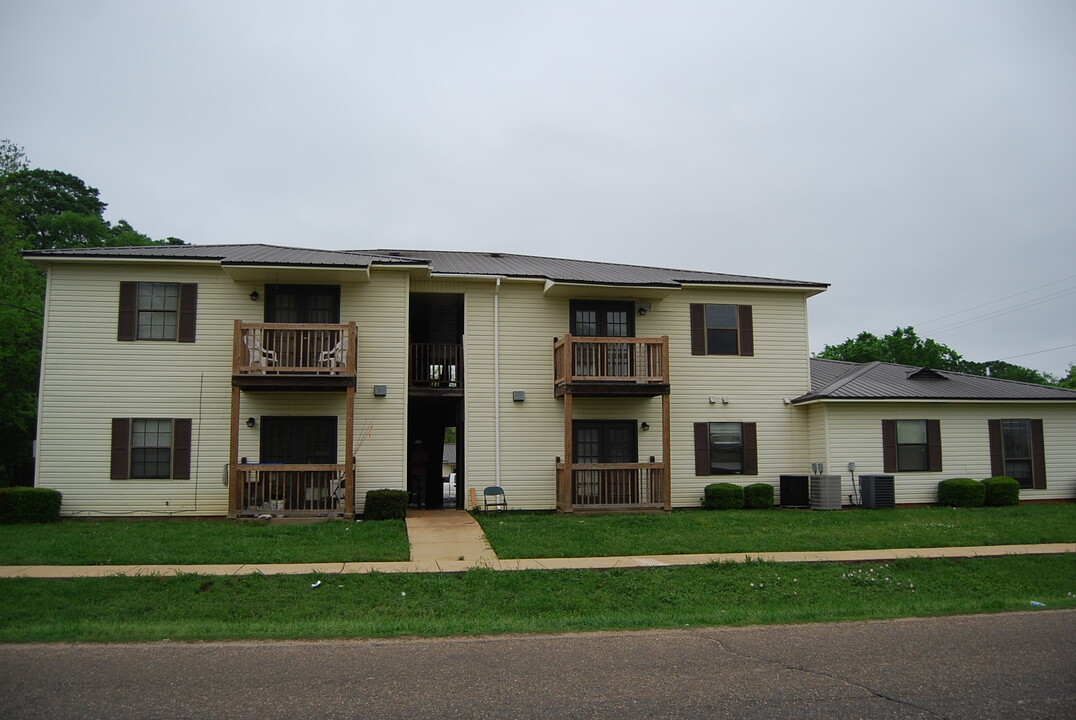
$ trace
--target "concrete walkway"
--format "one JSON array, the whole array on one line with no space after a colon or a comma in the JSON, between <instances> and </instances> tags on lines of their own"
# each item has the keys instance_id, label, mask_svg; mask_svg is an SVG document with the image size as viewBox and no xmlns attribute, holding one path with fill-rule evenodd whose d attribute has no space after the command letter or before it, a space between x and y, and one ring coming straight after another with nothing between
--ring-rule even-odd
<instances>
[{"instance_id":1,"label":"concrete walkway","mask_svg":"<svg viewBox=\"0 0 1076 720\"><path fill-rule=\"evenodd\" d=\"M474 518L465 511L441 510L411 510L406 520L412 558L405 562L352 562L273 564L42 566L0 566L0 578L28 577L45 578L102 577L117 575L146 575L169 576L180 574L239 575L260 573L265 575L322 573L329 574L460 572L475 568L486 568L499 571L529 570L638 568L705 564L713 561L730 562L761 561L780 562L877 562L908 558L972 557L1076 553L1076 543L839 551L727 553L671 555L562 558L498 559Z\"/></svg>"}]
</instances>

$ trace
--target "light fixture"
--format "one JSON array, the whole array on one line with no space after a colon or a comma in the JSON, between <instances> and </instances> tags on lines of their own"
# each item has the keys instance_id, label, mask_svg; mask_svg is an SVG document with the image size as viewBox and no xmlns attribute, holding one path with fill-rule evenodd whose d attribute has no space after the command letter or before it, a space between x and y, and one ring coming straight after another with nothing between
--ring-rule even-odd
<instances>
[{"instance_id":1,"label":"light fixture","mask_svg":"<svg viewBox=\"0 0 1076 720\"><path fill-rule=\"evenodd\" d=\"M257 301L259 297L259 294L257 290L255 290L251 292L249 296L252 301Z\"/></svg>"},{"instance_id":2,"label":"light fixture","mask_svg":"<svg viewBox=\"0 0 1076 720\"><path fill-rule=\"evenodd\" d=\"M638 308L638 314L641 316L645 316L647 312L647 308L642 306Z\"/></svg>"},{"instance_id":3,"label":"light fixture","mask_svg":"<svg viewBox=\"0 0 1076 720\"><path fill-rule=\"evenodd\" d=\"M649 423L645 422L642 422L640 427L643 432L647 431L651 428L650 427Z\"/></svg>"},{"instance_id":4,"label":"light fixture","mask_svg":"<svg viewBox=\"0 0 1076 720\"><path fill-rule=\"evenodd\" d=\"M246 422L246 426L249 428L254 428L256 424L256 420L253 416L248 418Z\"/></svg>"}]
</instances>

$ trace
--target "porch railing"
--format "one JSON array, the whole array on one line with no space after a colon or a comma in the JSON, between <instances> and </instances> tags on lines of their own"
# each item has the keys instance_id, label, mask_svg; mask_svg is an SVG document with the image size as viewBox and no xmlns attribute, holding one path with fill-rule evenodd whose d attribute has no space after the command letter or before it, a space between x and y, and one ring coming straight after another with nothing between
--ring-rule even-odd
<instances>
[{"instance_id":1,"label":"porch railing","mask_svg":"<svg viewBox=\"0 0 1076 720\"><path fill-rule=\"evenodd\" d=\"M668 359L668 337L653 338L593 337L576 337L568 335L554 342L554 381L557 386L579 382L615 382L645 384L667 384L669 380Z\"/></svg>"},{"instance_id":2,"label":"porch railing","mask_svg":"<svg viewBox=\"0 0 1076 720\"><path fill-rule=\"evenodd\" d=\"M415 387L440 388L463 388L463 360L462 345L441 343L410 343L410 386Z\"/></svg>"},{"instance_id":3,"label":"porch railing","mask_svg":"<svg viewBox=\"0 0 1076 720\"><path fill-rule=\"evenodd\" d=\"M667 490L665 467L662 463L618 463L574 464L570 466L562 462L557 462L557 504L559 510L570 512L575 510L637 507L657 510L666 506Z\"/></svg>"},{"instance_id":4,"label":"porch railing","mask_svg":"<svg viewBox=\"0 0 1076 720\"><path fill-rule=\"evenodd\" d=\"M355 323L337 324L248 323L236 320L233 355L233 374L261 374L354 375L356 370L355 352L357 332Z\"/></svg>"},{"instance_id":5,"label":"porch railing","mask_svg":"<svg viewBox=\"0 0 1076 720\"><path fill-rule=\"evenodd\" d=\"M291 516L341 514L347 512L347 491L349 484L344 464L304 465L274 464L241 464L237 466L239 489L239 513L243 515L262 515Z\"/></svg>"}]
</instances>

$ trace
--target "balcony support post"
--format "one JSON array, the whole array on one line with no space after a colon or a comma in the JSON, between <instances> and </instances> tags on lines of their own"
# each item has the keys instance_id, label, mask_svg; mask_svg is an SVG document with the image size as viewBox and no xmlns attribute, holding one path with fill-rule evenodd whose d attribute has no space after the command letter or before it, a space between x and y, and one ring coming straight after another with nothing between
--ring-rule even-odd
<instances>
[{"instance_id":1,"label":"balcony support post","mask_svg":"<svg viewBox=\"0 0 1076 720\"><path fill-rule=\"evenodd\" d=\"M344 517L349 520L354 518L356 489L354 446L354 416L355 386L349 386L346 393L345 446L344 480L345 484L345 512ZM353 343L350 347L355 347Z\"/></svg>"},{"instance_id":2,"label":"balcony support post","mask_svg":"<svg viewBox=\"0 0 1076 720\"><path fill-rule=\"evenodd\" d=\"M671 448L671 402L670 395L666 394L662 396L662 430L663 434L662 441L663 479L663 488L664 510L671 511L671 464L670 460ZM666 363L666 374L668 372Z\"/></svg>"},{"instance_id":3,"label":"balcony support post","mask_svg":"<svg viewBox=\"0 0 1076 720\"><path fill-rule=\"evenodd\" d=\"M233 386L231 390L229 458L228 471L229 478L228 505L228 518L234 518L238 516L240 501L240 477L238 465L239 455L239 445L238 430L240 410L240 388Z\"/></svg>"}]
</instances>

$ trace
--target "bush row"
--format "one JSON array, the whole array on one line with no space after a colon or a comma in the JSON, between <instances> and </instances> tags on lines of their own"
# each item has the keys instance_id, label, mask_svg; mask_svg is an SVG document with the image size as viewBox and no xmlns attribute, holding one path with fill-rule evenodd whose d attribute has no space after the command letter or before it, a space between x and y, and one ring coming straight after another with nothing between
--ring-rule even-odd
<instances>
[{"instance_id":1,"label":"bush row","mask_svg":"<svg viewBox=\"0 0 1076 720\"><path fill-rule=\"evenodd\" d=\"M774 486L764 483L751 484L745 487L732 483L725 482L707 485L704 490L703 507L707 509L723 510L728 509L771 509L774 504Z\"/></svg>"},{"instance_id":2,"label":"bush row","mask_svg":"<svg viewBox=\"0 0 1076 720\"><path fill-rule=\"evenodd\" d=\"M0 524L46 523L59 521L62 496L59 491L45 488L21 487L0 487Z\"/></svg>"},{"instance_id":3,"label":"bush row","mask_svg":"<svg viewBox=\"0 0 1076 720\"><path fill-rule=\"evenodd\" d=\"M953 478L941 481L938 485L938 504L959 507L1006 506L1019 504L1019 481L1009 477L993 477L980 481L969 478Z\"/></svg>"}]
</instances>

